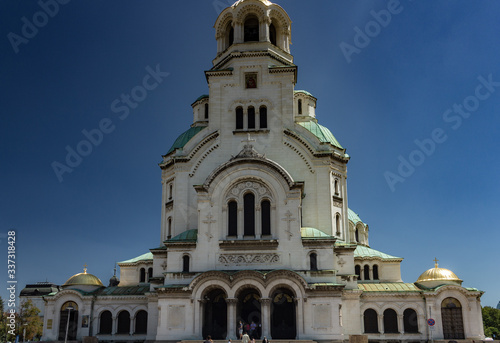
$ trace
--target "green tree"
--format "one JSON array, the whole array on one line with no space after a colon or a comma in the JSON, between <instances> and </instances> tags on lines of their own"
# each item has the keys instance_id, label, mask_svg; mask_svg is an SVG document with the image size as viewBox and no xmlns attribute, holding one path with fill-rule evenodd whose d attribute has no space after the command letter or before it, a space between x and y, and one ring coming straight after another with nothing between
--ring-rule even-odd
<instances>
[{"instance_id":1,"label":"green tree","mask_svg":"<svg viewBox=\"0 0 500 343\"><path fill-rule=\"evenodd\" d=\"M494 339L500 339L500 309L496 309L492 307L486 306L482 308L483 321L485 336L490 337Z\"/></svg>"},{"instance_id":2,"label":"green tree","mask_svg":"<svg viewBox=\"0 0 500 343\"><path fill-rule=\"evenodd\" d=\"M18 328L18 334L21 338L25 328L25 341L31 340L30 341L40 337L43 331L43 323L42 319L39 315L40 311L33 303L30 298L29 299L21 303L18 314L19 325Z\"/></svg>"}]
</instances>

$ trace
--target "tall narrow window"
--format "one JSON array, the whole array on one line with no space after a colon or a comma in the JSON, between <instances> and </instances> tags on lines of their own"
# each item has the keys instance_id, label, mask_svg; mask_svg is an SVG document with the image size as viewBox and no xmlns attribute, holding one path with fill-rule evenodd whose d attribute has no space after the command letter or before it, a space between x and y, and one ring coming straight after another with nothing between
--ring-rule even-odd
<instances>
[{"instance_id":1,"label":"tall narrow window","mask_svg":"<svg viewBox=\"0 0 500 343\"><path fill-rule=\"evenodd\" d=\"M144 268L141 268L140 271L140 283L144 283L146 280L146 273Z\"/></svg>"},{"instance_id":2,"label":"tall narrow window","mask_svg":"<svg viewBox=\"0 0 500 343\"><path fill-rule=\"evenodd\" d=\"M153 276L153 268L148 268L148 282Z\"/></svg>"},{"instance_id":3,"label":"tall narrow window","mask_svg":"<svg viewBox=\"0 0 500 343\"><path fill-rule=\"evenodd\" d=\"M384 332L385 333L398 333L398 323L397 314L395 310L391 309L386 309L383 314Z\"/></svg>"},{"instance_id":4,"label":"tall narrow window","mask_svg":"<svg viewBox=\"0 0 500 343\"><path fill-rule=\"evenodd\" d=\"M298 114L301 115L302 115L302 101L300 98L298 101Z\"/></svg>"},{"instance_id":5,"label":"tall narrow window","mask_svg":"<svg viewBox=\"0 0 500 343\"><path fill-rule=\"evenodd\" d=\"M228 205L228 236L237 236L237 216L238 206L236 201L230 201Z\"/></svg>"},{"instance_id":6,"label":"tall narrow window","mask_svg":"<svg viewBox=\"0 0 500 343\"><path fill-rule=\"evenodd\" d=\"M373 280L377 280L379 279L378 266L379 265L374 265L373 268Z\"/></svg>"},{"instance_id":7,"label":"tall narrow window","mask_svg":"<svg viewBox=\"0 0 500 343\"><path fill-rule=\"evenodd\" d=\"M261 202L261 207L262 231L262 236L271 235L271 206L270 201L266 200L265 200Z\"/></svg>"},{"instance_id":8,"label":"tall narrow window","mask_svg":"<svg viewBox=\"0 0 500 343\"><path fill-rule=\"evenodd\" d=\"M359 231L357 227L355 230L355 237L356 243L360 243L359 236Z\"/></svg>"},{"instance_id":9,"label":"tall narrow window","mask_svg":"<svg viewBox=\"0 0 500 343\"><path fill-rule=\"evenodd\" d=\"M172 200L173 196L173 186L171 183L169 186L169 198L167 199Z\"/></svg>"},{"instance_id":10,"label":"tall narrow window","mask_svg":"<svg viewBox=\"0 0 500 343\"><path fill-rule=\"evenodd\" d=\"M244 42L260 41L259 40L259 21L257 17L253 16L249 16L245 21L244 26Z\"/></svg>"},{"instance_id":11,"label":"tall narrow window","mask_svg":"<svg viewBox=\"0 0 500 343\"><path fill-rule=\"evenodd\" d=\"M147 332L147 323L148 315L146 311L142 310L136 314L135 327L135 333L138 334L146 334Z\"/></svg>"},{"instance_id":12,"label":"tall narrow window","mask_svg":"<svg viewBox=\"0 0 500 343\"><path fill-rule=\"evenodd\" d=\"M225 49L226 49L232 45L234 40L234 29L231 22L230 21L226 27L226 34Z\"/></svg>"},{"instance_id":13,"label":"tall narrow window","mask_svg":"<svg viewBox=\"0 0 500 343\"><path fill-rule=\"evenodd\" d=\"M209 118L209 105L207 102L205 105L205 109L204 118L207 119Z\"/></svg>"},{"instance_id":14,"label":"tall narrow window","mask_svg":"<svg viewBox=\"0 0 500 343\"><path fill-rule=\"evenodd\" d=\"M406 309L403 314L404 332L407 333L418 333L418 317L416 311L412 309Z\"/></svg>"},{"instance_id":15,"label":"tall narrow window","mask_svg":"<svg viewBox=\"0 0 500 343\"><path fill-rule=\"evenodd\" d=\"M356 265L355 268L355 273L357 276L359 281L360 279L361 281L361 269L360 265Z\"/></svg>"},{"instance_id":16,"label":"tall narrow window","mask_svg":"<svg viewBox=\"0 0 500 343\"><path fill-rule=\"evenodd\" d=\"M123 311L118 314L117 332L119 334L129 334L130 332L130 315L128 311Z\"/></svg>"},{"instance_id":17,"label":"tall narrow window","mask_svg":"<svg viewBox=\"0 0 500 343\"><path fill-rule=\"evenodd\" d=\"M339 193L339 183L337 179L335 179L334 186L335 195L337 195L338 197Z\"/></svg>"},{"instance_id":18,"label":"tall narrow window","mask_svg":"<svg viewBox=\"0 0 500 343\"><path fill-rule=\"evenodd\" d=\"M317 261L317 254L315 253L311 253L310 256L310 270L312 271L316 271L318 270Z\"/></svg>"},{"instance_id":19,"label":"tall narrow window","mask_svg":"<svg viewBox=\"0 0 500 343\"><path fill-rule=\"evenodd\" d=\"M363 315L364 323L364 333L379 333L378 326L378 316L375 310L371 309L366 309Z\"/></svg>"},{"instance_id":20,"label":"tall narrow window","mask_svg":"<svg viewBox=\"0 0 500 343\"><path fill-rule=\"evenodd\" d=\"M255 108L253 107L249 107L248 110L248 129L255 129Z\"/></svg>"},{"instance_id":21,"label":"tall narrow window","mask_svg":"<svg viewBox=\"0 0 500 343\"><path fill-rule=\"evenodd\" d=\"M271 44L276 45L277 45L277 33L276 28L272 22L269 28L270 38L270 40Z\"/></svg>"},{"instance_id":22,"label":"tall narrow window","mask_svg":"<svg viewBox=\"0 0 500 343\"><path fill-rule=\"evenodd\" d=\"M370 280L369 267L370 266L366 265L364 267L364 280Z\"/></svg>"},{"instance_id":23,"label":"tall narrow window","mask_svg":"<svg viewBox=\"0 0 500 343\"><path fill-rule=\"evenodd\" d=\"M183 272L189 272L190 270L189 266L190 262L190 260L189 256L185 255L184 257L183 255Z\"/></svg>"},{"instance_id":24,"label":"tall narrow window","mask_svg":"<svg viewBox=\"0 0 500 343\"><path fill-rule=\"evenodd\" d=\"M110 311L106 310L107 311L102 312L100 316L99 333L102 334L111 334L112 332L112 315Z\"/></svg>"},{"instance_id":25,"label":"tall narrow window","mask_svg":"<svg viewBox=\"0 0 500 343\"><path fill-rule=\"evenodd\" d=\"M261 106L259 110L260 122L260 129L264 129L267 128L267 107L265 106Z\"/></svg>"},{"instance_id":26,"label":"tall narrow window","mask_svg":"<svg viewBox=\"0 0 500 343\"><path fill-rule=\"evenodd\" d=\"M341 232L340 223L340 214L337 213L336 216L336 232L337 236L340 236Z\"/></svg>"},{"instance_id":27,"label":"tall narrow window","mask_svg":"<svg viewBox=\"0 0 500 343\"><path fill-rule=\"evenodd\" d=\"M238 130L243 129L243 109L242 107L238 107L236 110L236 130Z\"/></svg>"},{"instance_id":28,"label":"tall narrow window","mask_svg":"<svg viewBox=\"0 0 500 343\"><path fill-rule=\"evenodd\" d=\"M251 193L247 193L244 197L244 236L255 236L255 196Z\"/></svg>"},{"instance_id":29,"label":"tall narrow window","mask_svg":"<svg viewBox=\"0 0 500 343\"><path fill-rule=\"evenodd\" d=\"M168 222L167 227L168 225L167 232L167 239L170 239L172 235L172 217L170 217L168 218Z\"/></svg>"}]
</instances>

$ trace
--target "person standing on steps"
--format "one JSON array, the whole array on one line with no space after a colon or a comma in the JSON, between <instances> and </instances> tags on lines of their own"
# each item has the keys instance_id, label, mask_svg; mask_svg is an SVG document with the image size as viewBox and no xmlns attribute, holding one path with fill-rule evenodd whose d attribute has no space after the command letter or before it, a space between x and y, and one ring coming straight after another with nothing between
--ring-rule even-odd
<instances>
[{"instance_id":1,"label":"person standing on steps","mask_svg":"<svg viewBox=\"0 0 500 343\"><path fill-rule=\"evenodd\" d=\"M245 331L242 337L241 343L250 343L250 338L249 336Z\"/></svg>"}]
</instances>

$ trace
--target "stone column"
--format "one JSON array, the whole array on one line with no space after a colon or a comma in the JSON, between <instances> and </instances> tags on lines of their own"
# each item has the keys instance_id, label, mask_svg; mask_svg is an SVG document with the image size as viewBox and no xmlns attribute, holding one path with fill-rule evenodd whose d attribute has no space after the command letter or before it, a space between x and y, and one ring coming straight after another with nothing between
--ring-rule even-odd
<instances>
[{"instance_id":1,"label":"stone column","mask_svg":"<svg viewBox=\"0 0 500 343\"><path fill-rule=\"evenodd\" d=\"M194 334L198 336L202 336L202 332L201 327L202 329L204 319L203 316L205 305L206 307L207 300L203 299L198 299L199 307L198 305L197 317L199 318L195 318L194 329ZM204 340L207 337L203 337Z\"/></svg>"},{"instance_id":2,"label":"stone column","mask_svg":"<svg viewBox=\"0 0 500 343\"><path fill-rule=\"evenodd\" d=\"M382 334L384 333L383 316L384 315L379 314L378 317L378 328L380 333Z\"/></svg>"},{"instance_id":3,"label":"stone column","mask_svg":"<svg viewBox=\"0 0 500 343\"><path fill-rule=\"evenodd\" d=\"M227 313L228 323L227 328L228 332L227 334L227 338L235 339L236 340L240 338L238 337L234 338L236 334L236 307L238 302L238 298L228 298L226 299L227 307Z\"/></svg>"},{"instance_id":4,"label":"stone column","mask_svg":"<svg viewBox=\"0 0 500 343\"><path fill-rule=\"evenodd\" d=\"M130 320L129 334L132 335L134 334L135 322L135 317L131 317Z\"/></svg>"},{"instance_id":5,"label":"stone column","mask_svg":"<svg viewBox=\"0 0 500 343\"><path fill-rule=\"evenodd\" d=\"M404 316L402 314L398 314L398 331L403 334L404 334Z\"/></svg>"},{"instance_id":6,"label":"stone column","mask_svg":"<svg viewBox=\"0 0 500 343\"><path fill-rule=\"evenodd\" d=\"M242 205L238 203L237 214L237 233L238 239L243 239L244 233L244 212L243 207Z\"/></svg>"},{"instance_id":7,"label":"stone column","mask_svg":"<svg viewBox=\"0 0 500 343\"><path fill-rule=\"evenodd\" d=\"M117 317L112 317L112 333L113 335L116 334L117 330Z\"/></svg>"},{"instance_id":8,"label":"stone column","mask_svg":"<svg viewBox=\"0 0 500 343\"><path fill-rule=\"evenodd\" d=\"M262 221L261 216L262 214L260 204L255 204L257 205L255 211L255 238L260 239L262 236L262 224L261 226ZM257 201L259 200L257 199L256 199Z\"/></svg>"},{"instance_id":9,"label":"stone column","mask_svg":"<svg viewBox=\"0 0 500 343\"><path fill-rule=\"evenodd\" d=\"M241 22L234 22L234 44L243 43L243 23Z\"/></svg>"},{"instance_id":10,"label":"stone column","mask_svg":"<svg viewBox=\"0 0 500 343\"><path fill-rule=\"evenodd\" d=\"M262 337L262 339L265 335L269 340L271 340L270 333L270 325L271 317L270 312L271 299L269 298L261 298L260 301L261 305Z\"/></svg>"}]
</instances>

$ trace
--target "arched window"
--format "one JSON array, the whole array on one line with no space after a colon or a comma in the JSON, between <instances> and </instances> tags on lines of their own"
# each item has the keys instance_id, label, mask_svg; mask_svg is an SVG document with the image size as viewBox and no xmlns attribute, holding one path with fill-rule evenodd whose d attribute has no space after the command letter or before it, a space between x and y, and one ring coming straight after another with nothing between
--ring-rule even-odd
<instances>
[{"instance_id":1,"label":"arched window","mask_svg":"<svg viewBox=\"0 0 500 343\"><path fill-rule=\"evenodd\" d=\"M364 333L379 333L378 324L378 317L376 311L372 309L366 309L363 315L364 323Z\"/></svg>"},{"instance_id":2,"label":"arched window","mask_svg":"<svg viewBox=\"0 0 500 343\"><path fill-rule=\"evenodd\" d=\"M261 202L261 217L262 235L264 235L262 236L271 235L271 204L269 200L265 200Z\"/></svg>"},{"instance_id":3,"label":"arched window","mask_svg":"<svg viewBox=\"0 0 500 343\"><path fill-rule=\"evenodd\" d=\"M186 255L184 255L183 258L183 272L189 272L190 270L190 257Z\"/></svg>"},{"instance_id":4,"label":"arched window","mask_svg":"<svg viewBox=\"0 0 500 343\"><path fill-rule=\"evenodd\" d=\"M244 129L243 128L243 109L242 107L238 107L237 109L236 107L236 130Z\"/></svg>"},{"instance_id":5,"label":"arched window","mask_svg":"<svg viewBox=\"0 0 500 343\"><path fill-rule=\"evenodd\" d=\"M298 114L301 115L302 115L302 100L300 99L298 99Z\"/></svg>"},{"instance_id":6,"label":"arched window","mask_svg":"<svg viewBox=\"0 0 500 343\"><path fill-rule=\"evenodd\" d=\"M233 43L234 41L234 29L231 22L230 21L226 27L226 34L225 49L229 48Z\"/></svg>"},{"instance_id":7,"label":"arched window","mask_svg":"<svg viewBox=\"0 0 500 343\"><path fill-rule=\"evenodd\" d=\"M277 33L276 28L273 23L271 23L269 29L270 36L270 40L271 44L276 45L277 45Z\"/></svg>"},{"instance_id":8,"label":"arched window","mask_svg":"<svg viewBox=\"0 0 500 343\"><path fill-rule=\"evenodd\" d=\"M170 239L172 235L172 217L169 217L168 220L168 224L167 239Z\"/></svg>"},{"instance_id":9,"label":"arched window","mask_svg":"<svg viewBox=\"0 0 500 343\"><path fill-rule=\"evenodd\" d=\"M255 236L255 197L253 193L248 193L244 195L244 236Z\"/></svg>"},{"instance_id":10,"label":"arched window","mask_svg":"<svg viewBox=\"0 0 500 343\"><path fill-rule=\"evenodd\" d=\"M359 238L359 231L357 227L355 230L355 237L356 243L360 243Z\"/></svg>"},{"instance_id":11,"label":"arched window","mask_svg":"<svg viewBox=\"0 0 500 343\"><path fill-rule=\"evenodd\" d=\"M367 265L365 265L364 268L364 280L370 280L369 270L369 266Z\"/></svg>"},{"instance_id":12,"label":"arched window","mask_svg":"<svg viewBox=\"0 0 500 343\"><path fill-rule=\"evenodd\" d=\"M112 316L111 312L106 310L101 313L99 323L99 333L102 334L111 334L112 332Z\"/></svg>"},{"instance_id":13,"label":"arched window","mask_svg":"<svg viewBox=\"0 0 500 343\"><path fill-rule=\"evenodd\" d=\"M355 268L355 273L358 277L358 280L361 280L361 269L360 265L356 265Z\"/></svg>"},{"instance_id":14,"label":"arched window","mask_svg":"<svg viewBox=\"0 0 500 343\"><path fill-rule=\"evenodd\" d=\"M317 261L317 254L315 253L311 253L310 256L310 270L312 271L316 271L318 270Z\"/></svg>"},{"instance_id":15,"label":"arched window","mask_svg":"<svg viewBox=\"0 0 500 343\"><path fill-rule=\"evenodd\" d=\"M379 280L378 265L374 265L373 268L373 280Z\"/></svg>"},{"instance_id":16,"label":"arched window","mask_svg":"<svg viewBox=\"0 0 500 343\"><path fill-rule=\"evenodd\" d=\"M145 268L141 268L140 271L140 283L144 283L146 280L146 275Z\"/></svg>"},{"instance_id":17,"label":"arched window","mask_svg":"<svg viewBox=\"0 0 500 343\"><path fill-rule=\"evenodd\" d=\"M237 236L237 218L238 206L236 201L230 201L228 204L228 236Z\"/></svg>"},{"instance_id":18,"label":"arched window","mask_svg":"<svg viewBox=\"0 0 500 343\"><path fill-rule=\"evenodd\" d=\"M398 330L397 315L396 311L392 309L386 309L383 314L384 332L385 333L398 333Z\"/></svg>"},{"instance_id":19,"label":"arched window","mask_svg":"<svg viewBox=\"0 0 500 343\"><path fill-rule=\"evenodd\" d=\"M247 17L244 24L244 42L260 41L259 40L259 21L257 17L252 15Z\"/></svg>"},{"instance_id":20,"label":"arched window","mask_svg":"<svg viewBox=\"0 0 500 343\"><path fill-rule=\"evenodd\" d=\"M130 332L130 315L128 311L121 311L118 316L118 320L117 331L118 334L129 334Z\"/></svg>"},{"instance_id":21,"label":"arched window","mask_svg":"<svg viewBox=\"0 0 500 343\"><path fill-rule=\"evenodd\" d=\"M336 216L336 235L339 236L340 236L341 232L340 221L340 214L337 213Z\"/></svg>"},{"instance_id":22,"label":"arched window","mask_svg":"<svg viewBox=\"0 0 500 343\"><path fill-rule=\"evenodd\" d=\"M418 319L416 311L412 309L406 309L403 314L404 330L405 333L418 333Z\"/></svg>"},{"instance_id":23,"label":"arched window","mask_svg":"<svg viewBox=\"0 0 500 343\"><path fill-rule=\"evenodd\" d=\"M136 314L135 327L135 334L146 334L147 332L147 326L148 314L145 310L141 310Z\"/></svg>"},{"instance_id":24,"label":"arched window","mask_svg":"<svg viewBox=\"0 0 500 343\"><path fill-rule=\"evenodd\" d=\"M255 124L255 108L251 106L248 109L248 129L255 129L256 125Z\"/></svg>"},{"instance_id":25,"label":"arched window","mask_svg":"<svg viewBox=\"0 0 500 343\"><path fill-rule=\"evenodd\" d=\"M208 120L209 116L209 105L207 102L204 107L205 107L204 118Z\"/></svg>"},{"instance_id":26,"label":"arched window","mask_svg":"<svg viewBox=\"0 0 500 343\"><path fill-rule=\"evenodd\" d=\"M265 106L261 106L259 110L260 120L260 129L266 129L267 127L267 107Z\"/></svg>"},{"instance_id":27,"label":"arched window","mask_svg":"<svg viewBox=\"0 0 500 343\"><path fill-rule=\"evenodd\" d=\"M149 281L153 276L153 268L148 268L148 283Z\"/></svg>"}]
</instances>

